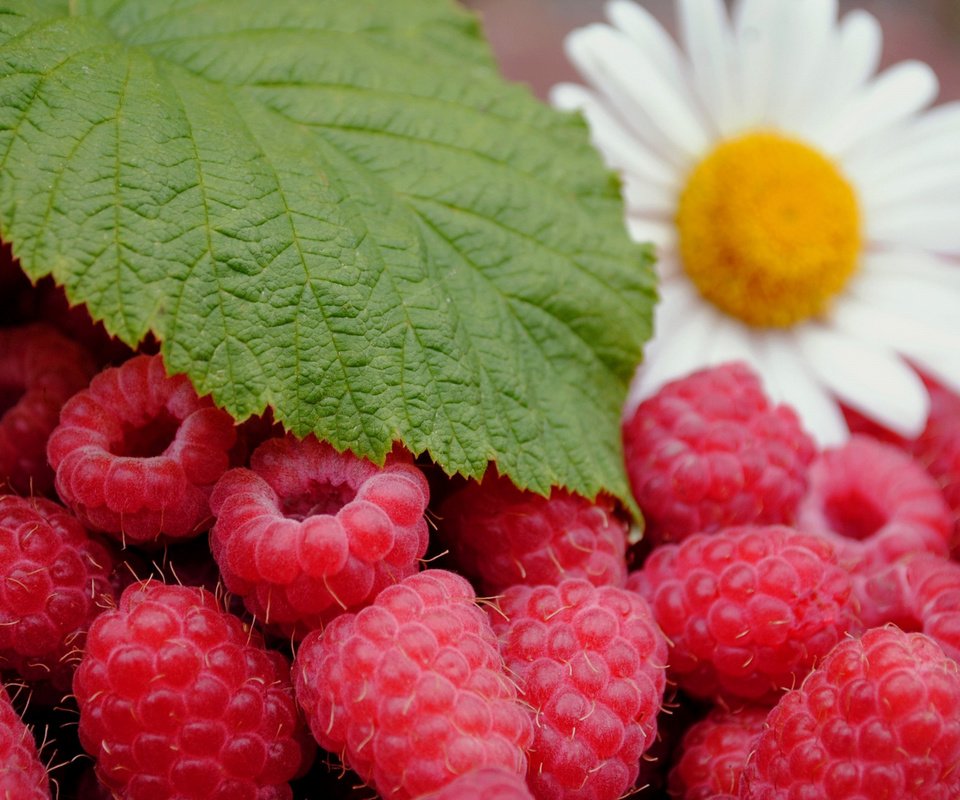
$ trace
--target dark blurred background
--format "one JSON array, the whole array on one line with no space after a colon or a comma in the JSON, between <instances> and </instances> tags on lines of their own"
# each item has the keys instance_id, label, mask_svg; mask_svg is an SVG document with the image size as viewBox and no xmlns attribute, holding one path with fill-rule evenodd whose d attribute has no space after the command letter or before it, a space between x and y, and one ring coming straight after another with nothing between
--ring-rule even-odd
<instances>
[{"instance_id":1,"label":"dark blurred background","mask_svg":"<svg viewBox=\"0 0 960 800\"><path fill-rule=\"evenodd\" d=\"M605 0L463 0L463 4L479 13L484 23L487 34L505 77L528 84L539 97L544 98L550 86L561 80L578 80L578 76L566 60L562 47L562 39L573 28L604 19ZM884 31L883 65L910 58L926 61L937 72L941 83L940 101L960 99L960 0L862 0L856 2L840 1L841 14L853 8L861 8L872 13L879 19ZM640 2L671 30L675 32L673 0L644 0Z\"/></svg>"}]
</instances>

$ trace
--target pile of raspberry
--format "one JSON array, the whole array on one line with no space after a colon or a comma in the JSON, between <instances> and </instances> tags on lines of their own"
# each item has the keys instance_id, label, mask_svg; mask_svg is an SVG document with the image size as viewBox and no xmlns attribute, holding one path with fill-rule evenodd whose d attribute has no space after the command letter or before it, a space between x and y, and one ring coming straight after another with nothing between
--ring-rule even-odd
<instances>
[{"instance_id":1,"label":"pile of raspberry","mask_svg":"<svg viewBox=\"0 0 960 800\"><path fill-rule=\"evenodd\" d=\"M947 800L960 796L960 567L954 557L960 508L960 397L924 375L934 401L927 429L913 442L879 429L848 409L852 438L840 447L820 449L788 406L771 402L757 376L742 362L719 365L676 379L639 404L622 423L625 466L642 523L612 497L585 498L557 487L547 497L517 488L492 467L480 482L453 477L398 447L380 464L286 432L267 415L238 423L166 366L155 345L129 352L77 310L33 297L41 288L19 287L33 298L0 327L0 578L0 797L150 800L288 800L327 797L402 800L734 800Z\"/></svg>"}]
</instances>

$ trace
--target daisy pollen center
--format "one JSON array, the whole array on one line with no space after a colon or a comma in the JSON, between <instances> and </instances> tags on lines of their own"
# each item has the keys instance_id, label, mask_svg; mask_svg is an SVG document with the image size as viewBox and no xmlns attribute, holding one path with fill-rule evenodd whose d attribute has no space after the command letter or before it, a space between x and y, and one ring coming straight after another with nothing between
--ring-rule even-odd
<instances>
[{"instance_id":1,"label":"daisy pollen center","mask_svg":"<svg viewBox=\"0 0 960 800\"><path fill-rule=\"evenodd\" d=\"M703 296L724 311L755 327L788 327L821 313L855 271L861 244L859 208L853 188L829 159L805 144L772 132L755 132L722 142L694 168L681 194L677 215L680 255L687 274Z\"/></svg>"}]
</instances>

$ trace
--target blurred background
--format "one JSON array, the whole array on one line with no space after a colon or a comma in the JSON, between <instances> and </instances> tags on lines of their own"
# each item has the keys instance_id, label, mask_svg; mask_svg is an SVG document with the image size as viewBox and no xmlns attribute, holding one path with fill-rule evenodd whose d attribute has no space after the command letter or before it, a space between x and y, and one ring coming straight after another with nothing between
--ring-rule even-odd
<instances>
[{"instance_id":1,"label":"blurred background","mask_svg":"<svg viewBox=\"0 0 960 800\"><path fill-rule=\"evenodd\" d=\"M539 98L545 99L550 86L559 81L579 81L578 76L565 58L562 43L564 37L571 29L593 22L603 21L605 0L462 0L464 5L477 11L483 20L489 39L505 77L528 84ZM924 61L931 65L941 79L940 101L960 99L960 0L840 0L841 14L856 7L866 10L878 17L884 32L883 65L911 58ZM654 14L671 32L675 32L673 0L642 0L641 4Z\"/></svg>"}]
</instances>

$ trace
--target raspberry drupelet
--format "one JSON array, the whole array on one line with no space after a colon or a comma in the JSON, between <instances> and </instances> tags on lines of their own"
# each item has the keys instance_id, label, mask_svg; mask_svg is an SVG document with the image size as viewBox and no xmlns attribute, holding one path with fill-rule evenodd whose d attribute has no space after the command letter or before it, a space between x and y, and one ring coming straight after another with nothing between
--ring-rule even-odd
<instances>
[{"instance_id":1,"label":"raspberry drupelet","mask_svg":"<svg viewBox=\"0 0 960 800\"><path fill-rule=\"evenodd\" d=\"M655 549L640 571L632 573L627 584L646 598L670 645L670 677L691 696L714 701L773 703L783 691L798 684L813 665L849 632L858 632L860 625L849 574L838 565L833 546L823 538L778 525L733 527L713 534L696 534L677 544L663 545Z\"/></svg>"},{"instance_id":2,"label":"raspberry drupelet","mask_svg":"<svg viewBox=\"0 0 960 800\"><path fill-rule=\"evenodd\" d=\"M310 436L302 440L288 435L265 441L252 454L249 468L232 469L220 479L210 500L217 519L211 534L211 548L228 590L242 597L249 611L262 621L298 638L347 609L355 609L371 601L381 589L417 572L429 540L425 515L430 489L421 471L398 455L390 457L383 468L349 453L338 453L333 447Z\"/></svg>"},{"instance_id":3,"label":"raspberry drupelet","mask_svg":"<svg viewBox=\"0 0 960 800\"><path fill-rule=\"evenodd\" d=\"M190 537L204 531L211 520L208 498L213 486L229 466L228 454L235 441L234 421L227 413L213 406L210 398L199 398L185 375L167 376L161 356L139 355L116 367L109 367L94 377L88 388L75 395L63 407L59 424L50 436L47 452L51 466L56 470L56 487L60 497L89 528L135 544Z\"/></svg>"},{"instance_id":4,"label":"raspberry drupelet","mask_svg":"<svg viewBox=\"0 0 960 800\"><path fill-rule=\"evenodd\" d=\"M694 533L712 531L738 524L791 524L806 487L806 471L815 454L815 443L802 428L796 413L787 405L773 405L767 398L756 375L742 362L732 362L693 373L665 385L658 393L642 402L624 423L622 432L627 470L633 493L646 519L646 534L653 544L678 541Z\"/></svg>"},{"instance_id":5,"label":"raspberry drupelet","mask_svg":"<svg viewBox=\"0 0 960 800\"><path fill-rule=\"evenodd\" d=\"M90 538L87 532L67 510L47 499L0 495L0 668L34 684L48 684L61 693L69 691L75 666L82 651L87 628L104 607L113 603L113 591L110 584L111 557L103 546Z\"/></svg>"},{"instance_id":6,"label":"raspberry drupelet","mask_svg":"<svg viewBox=\"0 0 960 800\"><path fill-rule=\"evenodd\" d=\"M0 490L26 495L45 495L53 488L54 474L47 462L47 441L58 422L62 406L73 394L86 386L95 370L93 359L84 349L51 327L40 322L19 327L0 329Z\"/></svg>"},{"instance_id":7,"label":"raspberry drupelet","mask_svg":"<svg viewBox=\"0 0 960 800\"><path fill-rule=\"evenodd\" d=\"M127 800L152 800L159 797L192 800L288 800L293 796L288 781L305 771L315 750L294 701L289 662L279 652L265 650L258 635L220 607L217 598L205 590L150 581L126 588L116 609L100 615L90 628L86 649L72 684L80 711L79 736L83 748L95 758L97 775L104 784Z\"/></svg>"},{"instance_id":8,"label":"raspberry drupelet","mask_svg":"<svg viewBox=\"0 0 960 800\"><path fill-rule=\"evenodd\" d=\"M629 525L615 513L613 502L602 497L592 502L578 495L555 488L549 497L518 489L507 479L490 472L480 483L471 482L448 497L439 509L441 533L457 564L485 593L496 594L514 584L555 584L566 578L582 577L597 585L625 585L627 571L625 556Z\"/></svg>"},{"instance_id":9,"label":"raspberry drupelet","mask_svg":"<svg viewBox=\"0 0 960 800\"><path fill-rule=\"evenodd\" d=\"M50 800L51 796L47 771L40 759L33 735L14 709L6 689L0 686L0 797L4 800Z\"/></svg>"},{"instance_id":10,"label":"raspberry drupelet","mask_svg":"<svg viewBox=\"0 0 960 800\"><path fill-rule=\"evenodd\" d=\"M505 673L495 635L468 582L457 574L430 568L381 591L373 603L357 612L339 615L324 630L311 632L302 642L293 667L297 698L320 745L336 754L382 796L394 800L410 800L442 789L460 776L483 767L498 767L519 775L526 773L526 751L533 736L529 712L517 702L516 688Z\"/></svg>"},{"instance_id":11,"label":"raspberry drupelet","mask_svg":"<svg viewBox=\"0 0 960 800\"><path fill-rule=\"evenodd\" d=\"M516 586L509 588L489 611L492 625L498 633L506 666L517 682L521 697L532 709L535 737L529 753L528 784L537 800L572 797L582 800L616 800L631 788L638 777L641 757L657 736L657 716L665 694L667 645L645 602L635 594L619 587L596 587L582 579L567 579L554 586Z\"/></svg>"},{"instance_id":12,"label":"raspberry drupelet","mask_svg":"<svg viewBox=\"0 0 960 800\"><path fill-rule=\"evenodd\" d=\"M951 800L960 796L960 673L956 662L946 656L935 642L921 633L906 633L893 626L868 630L860 639L847 639L836 646L799 687L785 694L771 711L744 770L739 793L742 800L844 799Z\"/></svg>"}]
</instances>

